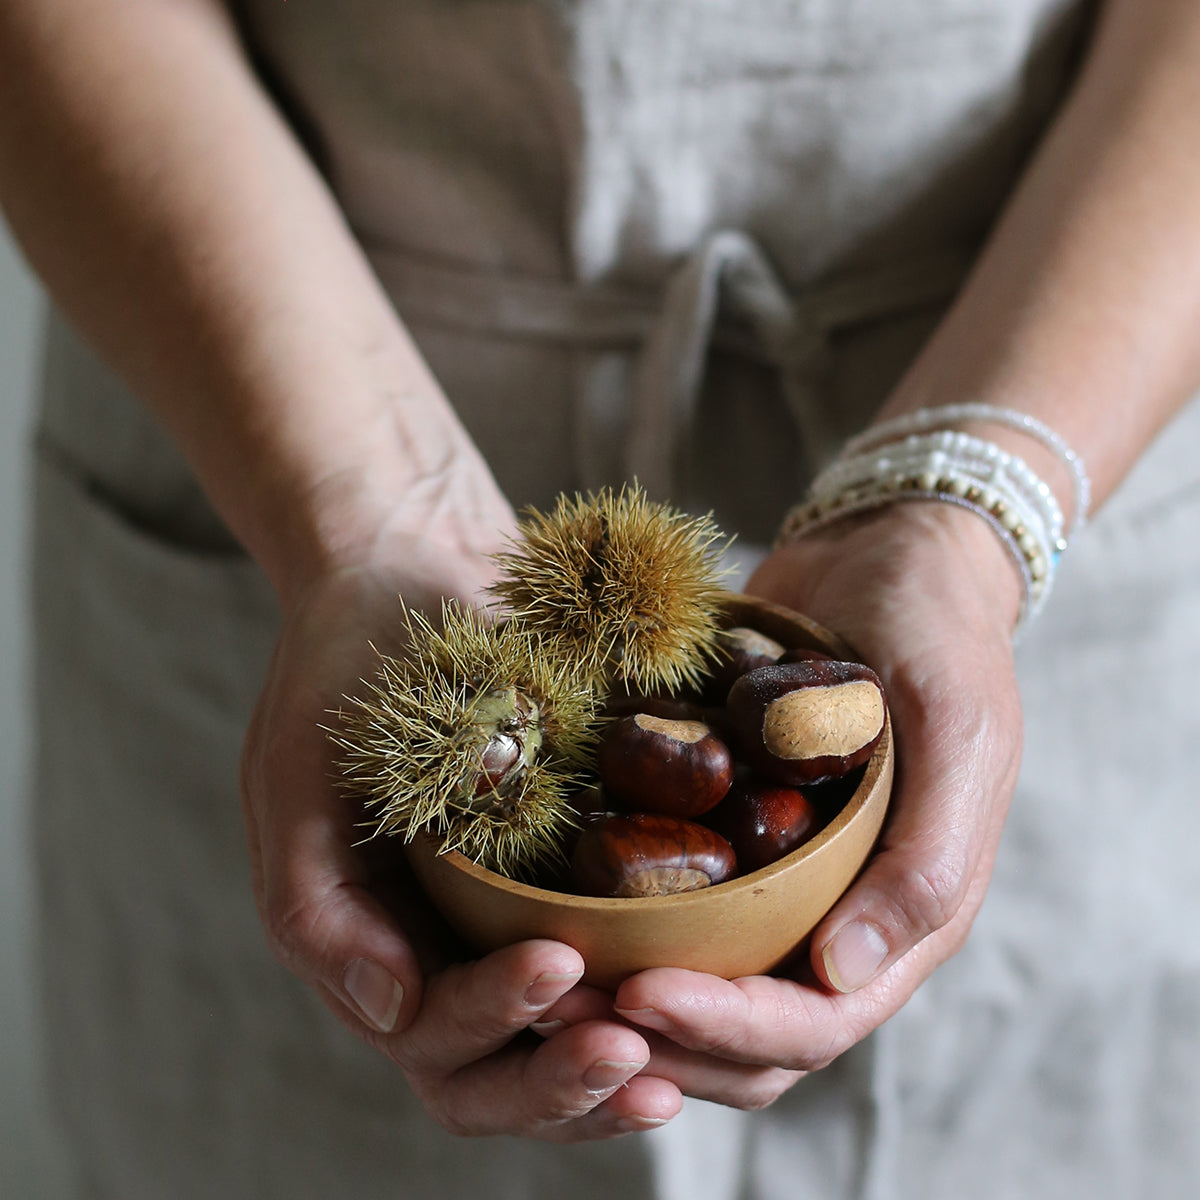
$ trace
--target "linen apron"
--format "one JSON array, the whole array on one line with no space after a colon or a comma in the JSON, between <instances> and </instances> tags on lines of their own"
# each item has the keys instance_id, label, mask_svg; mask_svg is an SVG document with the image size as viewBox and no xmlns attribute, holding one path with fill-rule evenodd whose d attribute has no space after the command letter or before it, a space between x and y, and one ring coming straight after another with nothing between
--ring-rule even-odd
<instances>
[{"instance_id":1,"label":"linen apron","mask_svg":"<svg viewBox=\"0 0 1200 1200\"><path fill-rule=\"evenodd\" d=\"M36 544L38 745L36 830L41 883L43 992L54 1091L78 1158L78 1196L127 1200L532 1197L718 1200L1189 1196L1200 1172L1200 952L1193 916L1200 908L1200 817L1187 771L1200 726L1193 697L1200 666L1200 409L1187 410L1066 556L1054 599L1019 654L1028 724L1025 768L990 893L968 946L876 1034L763 1112L747 1115L696 1101L660 1132L566 1149L511 1139L455 1140L430 1123L394 1068L357 1043L267 952L254 910L236 792L238 750L278 625L270 588L209 508L173 446L64 323L51 318L39 453ZM937 320L1072 75L1090 14L1074 0L422 0L246 1L236 11L256 64L320 165L392 299L513 502L547 504L558 492L636 476L656 494L714 515L748 544L764 543L815 467L872 414Z\"/></svg>"}]
</instances>

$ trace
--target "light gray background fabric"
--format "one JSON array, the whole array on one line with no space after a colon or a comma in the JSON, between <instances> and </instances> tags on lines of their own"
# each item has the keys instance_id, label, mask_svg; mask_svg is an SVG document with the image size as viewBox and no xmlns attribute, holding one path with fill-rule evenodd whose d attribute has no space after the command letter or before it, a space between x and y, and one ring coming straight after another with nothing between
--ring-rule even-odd
<instances>
[{"instance_id":1,"label":"light gray background fabric","mask_svg":"<svg viewBox=\"0 0 1200 1200\"><path fill-rule=\"evenodd\" d=\"M28 443L39 340L40 294L0 221L0 1196L31 1200L67 1200L64 1174L60 1171L55 1138L46 1107L36 1035L40 1030L31 961L31 880L26 801L28 738L29 734L27 589Z\"/></svg>"}]
</instances>

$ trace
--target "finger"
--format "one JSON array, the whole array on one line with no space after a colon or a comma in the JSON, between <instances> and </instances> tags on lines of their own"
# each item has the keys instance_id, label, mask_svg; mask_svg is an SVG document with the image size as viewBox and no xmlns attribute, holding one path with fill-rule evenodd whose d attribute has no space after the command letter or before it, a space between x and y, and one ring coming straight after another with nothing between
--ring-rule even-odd
<instances>
[{"instance_id":1,"label":"finger","mask_svg":"<svg viewBox=\"0 0 1200 1200\"><path fill-rule=\"evenodd\" d=\"M509 1134L567 1141L612 1134L611 1126L623 1116L657 1117L657 1111L646 1112L624 1099L612 1110L590 1124L589 1130L568 1128L600 1108L642 1070L650 1057L645 1038L630 1028L610 1022L587 1022L569 1029L532 1049L525 1043L515 1043L452 1074L427 1100L454 1132L476 1134Z\"/></svg>"},{"instance_id":2,"label":"finger","mask_svg":"<svg viewBox=\"0 0 1200 1200\"><path fill-rule=\"evenodd\" d=\"M639 1029L658 1033L682 1048L732 1062L803 1072L821 1070L901 1009L922 982L964 939L976 905L965 905L953 922L859 991L845 995L783 977L750 976L730 981L679 969L656 968L632 977L617 990L616 1013ZM666 1076L684 1084L672 1072ZM981 895L987 883L977 885Z\"/></svg>"},{"instance_id":3,"label":"finger","mask_svg":"<svg viewBox=\"0 0 1200 1200\"><path fill-rule=\"evenodd\" d=\"M802 1072L719 1058L701 1051L689 1050L643 1027L642 1032L651 1050L651 1059L642 1074L670 1081L685 1095L745 1110L755 1110L770 1104L799 1079ZM587 1020L625 1020L614 1008L614 997L609 993L580 985L575 987L531 1026L533 1032L546 1037Z\"/></svg>"},{"instance_id":4,"label":"finger","mask_svg":"<svg viewBox=\"0 0 1200 1200\"><path fill-rule=\"evenodd\" d=\"M659 968L643 972L624 982L616 995L616 1011L634 1026L658 1033L681 1048L735 1064L782 1069L789 1072L812 1071L824 1067L882 1019L888 1003L881 986L877 995L835 996L790 981L760 976L731 981L683 969Z\"/></svg>"},{"instance_id":5,"label":"finger","mask_svg":"<svg viewBox=\"0 0 1200 1200\"><path fill-rule=\"evenodd\" d=\"M670 1081L686 1096L709 1101L745 1111L758 1111L773 1103L805 1075L804 1071L731 1060L700 1051L689 1050L665 1037L647 1032L646 1037L651 1049L651 1058L644 1071L647 1075Z\"/></svg>"},{"instance_id":6,"label":"finger","mask_svg":"<svg viewBox=\"0 0 1200 1200\"><path fill-rule=\"evenodd\" d=\"M545 1038L565 1028L590 1020L621 1020L614 1011L612 993L578 983L529 1026L533 1032Z\"/></svg>"},{"instance_id":7,"label":"finger","mask_svg":"<svg viewBox=\"0 0 1200 1200\"><path fill-rule=\"evenodd\" d=\"M643 1074L671 1081L685 1095L747 1110L755 1110L770 1104L799 1079L803 1072L720 1058L701 1051L688 1050L664 1037L642 1029L651 1050L651 1059ZM580 985L575 987L531 1026L532 1031L545 1037L588 1020L624 1020L623 1016L615 1011L612 994Z\"/></svg>"},{"instance_id":8,"label":"finger","mask_svg":"<svg viewBox=\"0 0 1200 1200\"><path fill-rule=\"evenodd\" d=\"M612 1137L635 1132L647 1132L665 1125L683 1109L684 1095L677 1086L668 1080L647 1073L634 1077L608 1100L580 1121L575 1123L574 1140L589 1140Z\"/></svg>"},{"instance_id":9,"label":"finger","mask_svg":"<svg viewBox=\"0 0 1200 1200\"><path fill-rule=\"evenodd\" d=\"M763 1007L749 1004L740 984L731 984L707 975L679 970L644 972L622 987L617 996L579 984L530 1027L544 1037L587 1020L622 1020L637 1026L651 1047L651 1059L643 1074L670 1080L686 1095L752 1111L773 1102L800 1078L805 1071L776 1066L774 1061L798 1061L805 1052L797 1047L800 1026L790 1031L789 1039L766 1044L760 1030ZM850 1023L836 1016L846 1046L854 1036ZM821 1017L822 1038L827 1038L832 1014ZM823 995L809 988L818 1005ZM807 1021L802 1028L812 1030L814 1021ZM789 980L788 987L801 987Z\"/></svg>"},{"instance_id":10,"label":"finger","mask_svg":"<svg viewBox=\"0 0 1200 1200\"><path fill-rule=\"evenodd\" d=\"M547 940L533 940L506 947L475 962L453 966L427 981L425 1001L418 1016L399 1038L392 1040L390 1052L405 1070L423 1076L443 1077L501 1049L539 1017L578 981L584 969L580 954L567 945Z\"/></svg>"},{"instance_id":11,"label":"finger","mask_svg":"<svg viewBox=\"0 0 1200 1200\"><path fill-rule=\"evenodd\" d=\"M615 1138L632 1133L651 1131L665 1125L683 1109L684 1096L674 1084L666 1080L644 1074L634 1076L607 1099L583 1116L556 1126L547 1127L540 1135L543 1140L559 1143L575 1143Z\"/></svg>"}]
</instances>

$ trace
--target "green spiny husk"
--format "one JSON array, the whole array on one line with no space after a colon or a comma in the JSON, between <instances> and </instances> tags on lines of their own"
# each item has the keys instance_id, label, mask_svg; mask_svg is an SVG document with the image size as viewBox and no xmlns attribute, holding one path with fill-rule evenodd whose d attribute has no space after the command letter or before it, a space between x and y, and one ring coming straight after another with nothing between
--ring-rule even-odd
<instances>
[{"instance_id":1,"label":"green spiny husk","mask_svg":"<svg viewBox=\"0 0 1200 1200\"><path fill-rule=\"evenodd\" d=\"M442 851L456 849L480 864L509 876L526 876L561 855L560 845L577 820L568 797L580 788L596 742L596 694L586 678L559 655L549 653L540 636L517 618L495 625L485 615L451 601L444 604L438 626L419 613L403 610L408 644L404 659L381 655L378 674L361 697L348 699L331 734L340 751L341 785L361 797L371 817L372 835L395 834L408 841L425 829L442 840ZM520 742L529 731L521 726L534 719L540 742L502 782L481 787L480 729L487 729L511 692L532 702L525 717L511 722L510 734Z\"/></svg>"},{"instance_id":2,"label":"green spiny husk","mask_svg":"<svg viewBox=\"0 0 1200 1200\"><path fill-rule=\"evenodd\" d=\"M602 691L615 684L648 693L697 685L717 656L717 632L722 590L721 554L727 543L709 517L695 517L661 504L652 503L637 485L614 492L610 487L586 496L560 497L549 515L532 508L524 514L512 549L494 557L500 576L492 591L528 627L555 641L555 652L568 656Z\"/></svg>"}]
</instances>

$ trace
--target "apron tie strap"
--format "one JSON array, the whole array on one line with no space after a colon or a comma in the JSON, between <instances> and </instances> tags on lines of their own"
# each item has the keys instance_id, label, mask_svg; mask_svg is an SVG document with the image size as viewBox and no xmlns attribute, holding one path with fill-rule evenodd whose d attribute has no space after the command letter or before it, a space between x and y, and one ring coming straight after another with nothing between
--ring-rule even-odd
<instances>
[{"instance_id":1,"label":"apron tie strap","mask_svg":"<svg viewBox=\"0 0 1200 1200\"><path fill-rule=\"evenodd\" d=\"M401 315L485 335L526 338L576 347L582 352L575 402L575 457L582 486L589 489L633 475L657 499L680 499L690 439L703 389L707 353L713 345L773 364L780 372L784 397L804 451L806 473L813 474L839 446L846 422L829 405L828 373L832 365L831 337L842 329L948 301L966 274L972 255L957 249L934 251L916 258L875 265L789 294L760 245L744 231L726 229L709 234L657 290L527 277L424 258L393 246L365 243L371 262Z\"/></svg>"}]
</instances>

